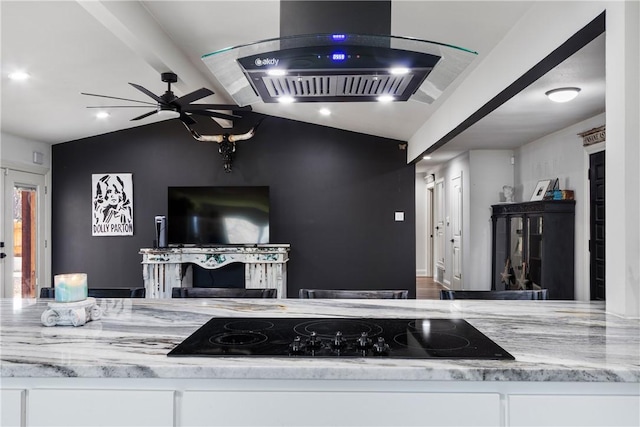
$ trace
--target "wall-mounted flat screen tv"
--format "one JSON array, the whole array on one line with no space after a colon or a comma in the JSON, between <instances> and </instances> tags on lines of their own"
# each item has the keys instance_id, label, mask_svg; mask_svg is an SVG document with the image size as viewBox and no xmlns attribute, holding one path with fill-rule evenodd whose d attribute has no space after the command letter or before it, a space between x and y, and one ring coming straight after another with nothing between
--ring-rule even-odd
<instances>
[{"instance_id":1,"label":"wall-mounted flat screen tv","mask_svg":"<svg viewBox=\"0 0 640 427\"><path fill-rule=\"evenodd\" d=\"M214 245L261 244L269 243L269 186L242 186L238 187L204 186L200 187L168 187L167 240L170 246L183 245L208 246Z\"/></svg>"}]
</instances>

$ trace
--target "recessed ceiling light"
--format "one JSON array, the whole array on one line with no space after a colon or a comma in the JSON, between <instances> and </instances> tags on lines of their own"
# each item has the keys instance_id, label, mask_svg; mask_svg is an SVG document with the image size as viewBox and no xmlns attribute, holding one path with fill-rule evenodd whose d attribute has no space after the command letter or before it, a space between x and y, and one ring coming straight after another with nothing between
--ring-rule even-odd
<instances>
[{"instance_id":1,"label":"recessed ceiling light","mask_svg":"<svg viewBox=\"0 0 640 427\"><path fill-rule=\"evenodd\" d=\"M332 113L331 112L328 108L321 108L319 111L320 114L324 116L328 116Z\"/></svg>"},{"instance_id":2,"label":"recessed ceiling light","mask_svg":"<svg viewBox=\"0 0 640 427\"><path fill-rule=\"evenodd\" d=\"M555 102L562 103L567 102L573 100L577 96L581 89L576 87L567 87L563 88L560 88L548 91L545 94L550 100Z\"/></svg>"},{"instance_id":3,"label":"recessed ceiling light","mask_svg":"<svg viewBox=\"0 0 640 427\"><path fill-rule=\"evenodd\" d=\"M294 98L290 96L281 96L283 97L279 97L278 100L281 103L292 103L294 102Z\"/></svg>"},{"instance_id":4,"label":"recessed ceiling light","mask_svg":"<svg viewBox=\"0 0 640 427\"><path fill-rule=\"evenodd\" d=\"M7 76L12 80L20 81L24 80L27 80L30 76L29 74L23 71L18 71L11 73Z\"/></svg>"},{"instance_id":5,"label":"recessed ceiling light","mask_svg":"<svg viewBox=\"0 0 640 427\"><path fill-rule=\"evenodd\" d=\"M382 95L377 98L377 101L382 102L390 102L394 101L395 98L393 96L389 95Z\"/></svg>"},{"instance_id":6,"label":"recessed ceiling light","mask_svg":"<svg viewBox=\"0 0 640 427\"><path fill-rule=\"evenodd\" d=\"M111 115L108 112L104 111L99 111L101 112L97 112L95 116L99 119L105 119L109 117Z\"/></svg>"},{"instance_id":7,"label":"recessed ceiling light","mask_svg":"<svg viewBox=\"0 0 640 427\"><path fill-rule=\"evenodd\" d=\"M427 155L428 156L423 156L424 161L425 160L429 160L433 158L432 157Z\"/></svg>"}]
</instances>

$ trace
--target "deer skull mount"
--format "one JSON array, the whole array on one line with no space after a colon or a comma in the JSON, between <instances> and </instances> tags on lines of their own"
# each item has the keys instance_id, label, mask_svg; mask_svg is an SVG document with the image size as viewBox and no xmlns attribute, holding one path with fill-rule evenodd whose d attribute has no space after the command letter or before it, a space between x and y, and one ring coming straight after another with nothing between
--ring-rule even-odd
<instances>
[{"instance_id":1,"label":"deer skull mount","mask_svg":"<svg viewBox=\"0 0 640 427\"><path fill-rule=\"evenodd\" d=\"M227 133L216 135L201 135L184 122L183 123L195 140L206 142L215 142L219 144L219 152L223 159L223 164L225 172L229 173L232 171L233 155L236 150L236 142L238 141L247 140L253 137L260 122L247 132L243 134L231 134Z\"/></svg>"}]
</instances>

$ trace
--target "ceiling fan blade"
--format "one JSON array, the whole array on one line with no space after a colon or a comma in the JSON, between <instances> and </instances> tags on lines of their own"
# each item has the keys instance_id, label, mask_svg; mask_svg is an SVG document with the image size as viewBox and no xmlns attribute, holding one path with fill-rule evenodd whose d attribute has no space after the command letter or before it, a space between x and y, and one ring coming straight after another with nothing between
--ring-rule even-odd
<instances>
[{"instance_id":1,"label":"ceiling fan blade","mask_svg":"<svg viewBox=\"0 0 640 427\"><path fill-rule=\"evenodd\" d=\"M201 88L174 100L173 102L178 104L181 106L185 106L192 102L214 94L214 92L206 88Z\"/></svg>"},{"instance_id":2,"label":"ceiling fan blade","mask_svg":"<svg viewBox=\"0 0 640 427\"><path fill-rule=\"evenodd\" d=\"M133 121L134 121L142 119L150 116L157 113L157 110L156 110L149 112L134 118L130 120Z\"/></svg>"},{"instance_id":3,"label":"ceiling fan blade","mask_svg":"<svg viewBox=\"0 0 640 427\"><path fill-rule=\"evenodd\" d=\"M119 100L135 102L147 104L155 106L156 104L154 103L143 101L136 100L124 98L109 96L96 94L86 93L81 92L82 95L92 96L106 98Z\"/></svg>"},{"instance_id":4,"label":"ceiling fan blade","mask_svg":"<svg viewBox=\"0 0 640 427\"><path fill-rule=\"evenodd\" d=\"M87 106L86 108L100 109L113 108L156 108L158 107L154 104L150 104L152 105L138 105L122 106L118 105L114 106Z\"/></svg>"},{"instance_id":5,"label":"ceiling fan blade","mask_svg":"<svg viewBox=\"0 0 640 427\"><path fill-rule=\"evenodd\" d=\"M227 120L232 120L237 119L242 117L237 115L232 115L215 112L204 110L196 110L194 111L189 111L190 114L194 114L199 115L210 117L214 117Z\"/></svg>"},{"instance_id":6,"label":"ceiling fan blade","mask_svg":"<svg viewBox=\"0 0 640 427\"><path fill-rule=\"evenodd\" d=\"M142 86L138 85L134 83L128 83L132 86L147 95L161 104L165 104L165 101L147 89Z\"/></svg>"},{"instance_id":7,"label":"ceiling fan blade","mask_svg":"<svg viewBox=\"0 0 640 427\"><path fill-rule=\"evenodd\" d=\"M240 107L236 105L230 104L190 104L182 107L182 111L208 110L220 110L243 111L251 111L251 106Z\"/></svg>"}]
</instances>

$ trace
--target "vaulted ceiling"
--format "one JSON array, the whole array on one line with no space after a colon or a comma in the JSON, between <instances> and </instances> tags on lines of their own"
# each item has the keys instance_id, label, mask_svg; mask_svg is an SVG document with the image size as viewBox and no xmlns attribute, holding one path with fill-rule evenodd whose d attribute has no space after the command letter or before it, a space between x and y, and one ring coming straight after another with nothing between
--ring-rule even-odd
<instances>
[{"instance_id":1,"label":"vaulted ceiling","mask_svg":"<svg viewBox=\"0 0 640 427\"><path fill-rule=\"evenodd\" d=\"M178 96L202 87L212 89L216 94L201 101L209 103L229 103L233 101L201 60L202 55L224 48L280 36L280 9L279 1L1 1L2 131L28 139L54 144L163 120L157 115L133 123L130 119L142 113L136 109L110 109L108 119L97 119L89 105L113 105L111 101L81 96L81 91L147 101L129 82L140 84L158 95L166 91L166 84L160 81L160 72L174 71L180 79L172 88ZM513 148L604 111L604 34L589 44L483 119L454 138L440 150L439 162L466 149L473 143L474 148ZM527 12L533 2L519 1L393 1L391 11L391 34L435 41L460 46L479 53L467 73L483 61ZM414 101L392 103L270 104L259 102L252 105L255 112L408 141L457 87L457 81L432 105ZM567 85L579 86L584 90L570 108L558 109L550 106L548 100L539 95L550 88ZM25 70L32 77L27 81L10 81L7 76L15 70ZM320 107L330 107L331 116L319 115Z\"/></svg>"}]
</instances>

